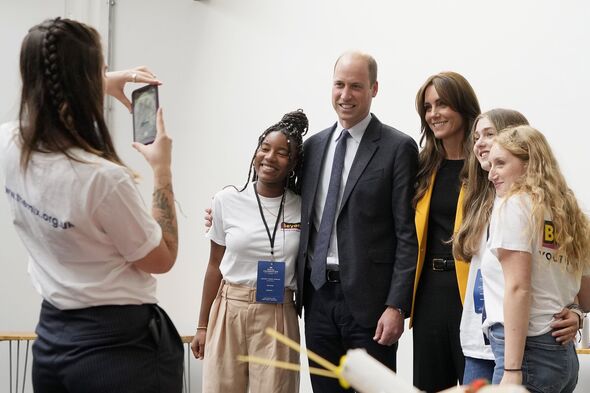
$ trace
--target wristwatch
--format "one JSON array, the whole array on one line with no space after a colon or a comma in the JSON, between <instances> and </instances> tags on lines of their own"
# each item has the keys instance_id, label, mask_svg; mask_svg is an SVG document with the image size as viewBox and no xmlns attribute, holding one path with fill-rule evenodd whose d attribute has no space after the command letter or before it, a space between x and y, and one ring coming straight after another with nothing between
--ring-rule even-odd
<instances>
[{"instance_id":1,"label":"wristwatch","mask_svg":"<svg viewBox=\"0 0 590 393\"><path fill-rule=\"evenodd\" d=\"M405 320L405 314L404 310L398 307L397 309L400 314L403 320L404 318Z\"/></svg>"}]
</instances>

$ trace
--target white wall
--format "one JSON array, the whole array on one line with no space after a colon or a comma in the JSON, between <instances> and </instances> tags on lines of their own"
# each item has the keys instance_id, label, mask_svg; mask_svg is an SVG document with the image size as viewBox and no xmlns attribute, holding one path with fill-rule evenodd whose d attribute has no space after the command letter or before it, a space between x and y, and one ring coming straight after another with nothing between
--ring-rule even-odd
<instances>
[{"instance_id":1,"label":"white wall","mask_svg":"<svg viewBox=\"0 0 590 393\"><path fill-rule=\"evenodd\" d=\"M379 64L380 91L373 103L373 111L381 120L418 138L419 120L414 108L415 92L429 75L444 70L454 70L466 76L476 90L483 110L499 107L519 109L548 137L571 186L586 209L590 208L590 187L586 181L590 160L586 147L586 92L590 91L590 58L588 54L590 2L578 0L564 2L530 0L485 2L464 0L400 2L337 0L239 0L192 1L118 0L115 7L114 59L109 68L118 69L147 63L164 82L160 92L168 129L174 140L174 165L176 197L186 216L179 215L181 242L179 260L172 272L159 278L159 298L183 334L191 334L195 328L205 267L208 259L208 242L203 238L202 211L216 191L226 184L243 184L258 134L288 111L302 107L309 116L311 129L315 132L331 124L336 119L330 103L331 74L335 58L346 49L359 48L374 54ZM1 234L0 261L4 269L0 279L0 330L33 330L40 302L26 275L25 253L10 223L5 199L0 196ZM0 121L11 119L16 113L19 85L17 68L18 48L27 28L43 19L63 12L63 2L46 2L38 0L0 1L0 39L3 61L0 65ZM112 109L113 133L120 152L126 162L143 175L145 199L149 201L152 187L148 167L131 147L131 117L121 106ZM400 342L399 373L411 382L411 334L407 331ZM590 391L590 361L583 356L578 391ZM309 382L303 377L302 392L310 391ZM0 347L0 382L4 367Z\"/></svg>"},{"instance_id":2,"label":"white wall","mask_svg":"<svg viewBox=\"0 0 590 393\"><path fill-rule=\"evenodd\" d=\"M6 198L2 196L0 200L0 277L0 331L33 331L38 315L40 298L34 290L26 273L26 253L9 219L9 212ZM28 28L49 16L64 14L66 1L57 1L47 2L35 0L23 0L16 2L0 0L0 50L2 54L0 65L0 123L14 118L18 111L20 82L18 70L18 57L21 39L26 35ZM8 375L8 344L3 342L0 345L0 390L5 391L9 381ZM0 187L4 195L4 187Z\"/></svg>"}]
</instances>

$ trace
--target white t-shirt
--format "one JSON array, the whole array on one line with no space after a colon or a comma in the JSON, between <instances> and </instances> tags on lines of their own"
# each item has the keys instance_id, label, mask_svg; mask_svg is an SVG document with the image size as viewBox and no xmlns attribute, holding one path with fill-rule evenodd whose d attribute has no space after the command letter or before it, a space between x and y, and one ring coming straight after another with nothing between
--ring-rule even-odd
<instances>
[{"instance_id":1,"label":"white t-shirt","mask_svg":"<svg viewBox=\"0 0 590 393\"><path fill-rule=\"evenodd\" d=\"M487 232L485 229L480 242L478 251L471 259L464 303L460 327L460 336L461 344L464 355L473 358L480 359L495 360L490 345L484 341L484 336L482 332L482 316L484 312L483 308L484 304L483 281L481 271L481 262L484 255L489 258L496 258L487 247Z\"/></svg>"},{"instance_id":2,"label":"white t-shirt","mask_svg":"<svg viewBox=\"0 0 590 393\"><path fill-rule=\"evenodd\" d=\"M497 250L501 248L508 250L527 252L532 254L531 279L531 305L527 336L537 336L551 331L550 324L553 320L553 315L572 302L579 291L582 273L572 273L567 270L566 257L558 258L555 253L556 249L553 239L553 225L549 216L545 216L545 224L543 232L531 239L532 202L527 194L517 194L505 199L496 197L490 223L490 236L488 242L488 247L494 257L485 255L482 262L482 271L484 279L484 292L486 304L487 318L483 325L484 332L495 323L503 323L504 280L501 266L497 259Z\"/></svg>"},{"instance_id":3,"label":"white t-shirt","mask_svg":"<svg viewBox=\"0 0 590 393\"><path fill-rule=\"evenodd\" d=\"M213 204L213 220L211 228L206 236L215 243L226 247L220 266L223 279L231 283L256 287L257 277L258 261L262 260L271 261L271 252L270 241L264 224L261 217L259 208L254 191L254 183L250 183L243 192L239 192L231 186L219 192L215 196ZM285 288L296 289L295 266L298 250L300 234L301 208L301 197L288 190L285 197L284 213L281 217L275 238L274 252L275 260L286 262L285 271ZM267 224L272 235L281 201L281 197L273 198L267 198L259 195Z\"/></svg>"},{"instance_id":4,"label":"white t-shirt","mask_svg":"<svg viewBox=\"0 0 590 393\"><path fill-rule=\"evenodd\" d=\"M148 212L131 176L126 168L79 149L69 151L83 162L71 160L61 153L33 153L25 174L20 165L21 153L17 123L11 123L0 126L0 164L5 180L5 194L8 200L15 228L30 256L28 270L34 286L44 299L60 309L73 309L104 305L156 303L156 281L151 275L134 267L132 262L144 257L160 243L162 235L160 227Z\"/></svg>"}]
</instances>

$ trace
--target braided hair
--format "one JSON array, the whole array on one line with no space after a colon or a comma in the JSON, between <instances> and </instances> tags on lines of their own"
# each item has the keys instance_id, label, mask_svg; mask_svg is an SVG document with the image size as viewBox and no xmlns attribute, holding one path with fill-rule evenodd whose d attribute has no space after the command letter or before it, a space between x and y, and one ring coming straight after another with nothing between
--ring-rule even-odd
<instances>
[{"instance_id":1,"label":"braided hair","mask_svg":"<svg viewBox=\"0 0 590 393\"><path fill-rule=\"evenodd\" d=\"M99 34L94 28L73 20L58 18L47 20L31 28L22 43L20 55L20 67L22 86L19 116L20 134L22 145L21 167L26 170L33 152L62 153L72 160L80 161L69 149L77 147L116 163L123 165L114 148L104 117L104 62Z\"/></svg>"},{"instance_id":2,"label":"braided hair","mask_svg":"<svg viewBox=\"0 0 590 393\"><path fill-rule=\"evenodd\" d=\"M300 194L300 185L301 170L303 163L303 136L308 132L308 119L301 108L296 111L290 112L284 115L280 121L266 129L258 138L258 143L252 158L246 182L240 192L245 190L251 181L256 181L258 177L256 171L253 170L256 154L267 136L272 132L280 132L286 136L289 149L289 162L297 160L296 164L293 170L290 174L288 178L285 186L296 194ZM291 156L293 149L295 152L295 157ZM294 149L290 148L294 145Z\"/></svg>"}]
</instances>

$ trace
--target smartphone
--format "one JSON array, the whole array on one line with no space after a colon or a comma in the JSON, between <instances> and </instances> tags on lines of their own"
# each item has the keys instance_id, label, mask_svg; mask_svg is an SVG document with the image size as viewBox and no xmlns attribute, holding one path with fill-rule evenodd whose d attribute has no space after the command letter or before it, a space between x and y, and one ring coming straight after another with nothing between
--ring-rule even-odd
<instances>
[{"instance_id":1,"label":"smartphone","mask_svg":"<svg viewBox=\"0 0 590 393\"><path fill-rule=\"evenodd\" d=\"M157 131L156 128L156 113L159 107L158 89L158 85L148 85L132 91L132 105L134 141L144 144L150 144L155 140Z\"/></svg>"}]
</instances>

